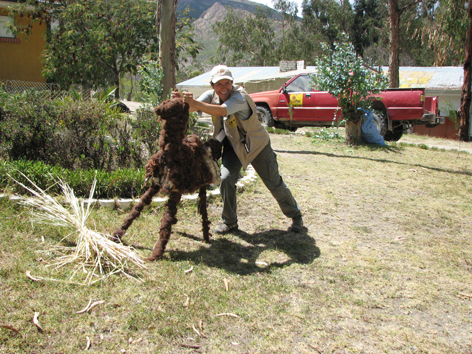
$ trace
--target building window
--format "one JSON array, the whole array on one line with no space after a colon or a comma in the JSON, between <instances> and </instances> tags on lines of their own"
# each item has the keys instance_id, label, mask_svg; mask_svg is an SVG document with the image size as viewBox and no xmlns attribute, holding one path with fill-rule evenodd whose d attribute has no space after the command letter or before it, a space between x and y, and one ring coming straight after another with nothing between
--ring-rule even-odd
<instances>
[{"instance_id":1,"label":"building window","mask_svg":"<svg viewBox=\"0 0 472 354\"><path fill-rule=\"evenodd\" d=\"M7 16L0 16L0 37L9 38L15 38L14 34L8 29L7 29L6 25L10 23L13 23L13 19Z\"/></svg>"}]
</instances>

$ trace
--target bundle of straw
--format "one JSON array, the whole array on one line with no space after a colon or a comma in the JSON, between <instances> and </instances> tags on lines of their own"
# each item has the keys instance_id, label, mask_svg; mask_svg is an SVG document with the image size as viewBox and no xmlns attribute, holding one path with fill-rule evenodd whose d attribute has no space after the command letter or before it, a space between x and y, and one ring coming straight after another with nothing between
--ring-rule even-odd
<instances>
[{"instance_id":1,"label":"bundle of straw","mask_svg":"<svg viewBox=\"0 0 472 354\"><path fill-rule=\"evenodd\" d=\"M36 221L63 227L72 231L64 239L74 235L75 247L57 247L64 250L66 254L60 257L53 265L57 268L70 264L74 264L76 269L71 276L71 280L80 269L86 274L84 283L89 285L113 274L120 273L126 276L136 279L127 273L127 269L130 263L144 269L144 261L135 252L133 248L111 241L109 236L89 229L85 224L90 214L90 207L93 203L93 196L96 184L96 179L94 179L87 202L81 201L75 197L73 190L62 180L57 181L62 190L66 204L70 205L70 211L55 199L41 189L22 173L33 187L30 188L10 177L17 183L34 195L34 197L26 199L21 203L38 210L32 213Z\"/></svg>"}]
</instances>

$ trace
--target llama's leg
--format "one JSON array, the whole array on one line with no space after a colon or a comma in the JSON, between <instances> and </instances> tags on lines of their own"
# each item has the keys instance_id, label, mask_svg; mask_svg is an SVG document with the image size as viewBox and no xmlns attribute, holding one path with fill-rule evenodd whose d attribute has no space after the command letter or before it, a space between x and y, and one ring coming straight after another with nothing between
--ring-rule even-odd
<instances>
[{"instance_id":1,"label":"llama's leg","mask_svg":"<svg viewBox=\"0 0 472 354\"><path fill-rule=\"evenodd\" d=\"M169 241L172 228L172 225L177 223L177 217L176 219L177 209L178 203L180 202L182 194L177 192L171 192L171 193L165 207L165 213L161 220L159 238L152 252L151 256L145 260L153 261L161 258L168 242Z\"/></svg>"},{"instance_id":2,"label":"llama's leg","mask_svg":"<svg viewBox=\"0 0 472 354\"><path fill-rule=\"evenodd\" d=\"M113 235L113 240L118 242L122 238L126 231L135 219L139 217L141 212L145 206L150 204L154 195L159 191L160 187L158 186L152 185L142 196L137 204L133 207L131 211L125 219L122 225L116 229Z\"/></svg>"},{"instance_id":3,"label":"llama's leg","mask_svg":"<svg viewBox=\"0 0 472 354\"><path fill-rule=\"evenodd\" d=\"M210 232L209 233L210 228L209 226L211 222L210 222L208 218L207 207L207 196L206 194L207 190L207 186L202 186L199 191L198 212L201 214L202 218L202 225L203 237L205 242L209 242Z\"/></svg>"}]
</instances>

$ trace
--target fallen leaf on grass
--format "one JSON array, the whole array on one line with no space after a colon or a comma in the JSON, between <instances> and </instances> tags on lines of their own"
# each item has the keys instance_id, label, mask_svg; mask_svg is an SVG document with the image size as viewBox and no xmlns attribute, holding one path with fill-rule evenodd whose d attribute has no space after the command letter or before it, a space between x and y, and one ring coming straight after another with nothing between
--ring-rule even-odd
<instances>
[{"instance_id":1,"label":"fallen leaf on grass","mask_svg":"<svg viewBox=\"0 0 472 354\"><path fill-rule=\"evenodd\" d=\"M38 277L32 276L30 271L26 271L25 273L28 278L34 281L50 281L66 283L68 284L83 285L83 284L75 282L60 280L49 278Z\"/></svg>"},{"instance_id":2,"label":"fallen leaf on grass","mask_svg":"<svg viewBox=\"0 0 472 354\"><path fill-rule=\"evenodd\" d=\"M258 265L267 266L269 265L265 262L261 261L256 261L255 264Z\"/></svg>"},{"instance_id":3,"label":"fallen leaf on grass","mask_svg":"<svg viewBox=\"0 0 472 354\"><path fill-rule=\"evenodd\" d=\"M20 335L24 340L24 337L22 333L20 331L13 327L8 325L0 325L1 328L7 329L12 331Z\"/></svg>"},{"instance_id":4,"label":"fallen leaf on grass","mask_svg":"<svg viewBox=\"0 0 472 354\"><path fill-rule=\"evenodd\" d=\"M30 271L26 271L25 273L28 278L34 281L41 281L41 279L36 278L32 276Z\"/></svg>"},{"instance_id":5,"label":"fallen leaf on grass","mask_svg":"<svg viewBox=\"0 0 472 354\"><path fill-rule=\"evenodd\" d=\"M200 336L201 336L200 332L196 329L194 325L192 325L193 330Z\"/></svg>"},{"instance_id":6,"label":"fallen leaf on grass","mask_svg":"<svg viewBox=\"0 0 472 354\"><path fill-rule=\"evenodd\" d=\"M217 314L216 317L226 316L238 318L240 316L235 315L237 314L227 313L220 313L222 314Z\"/></svg>"},{"instance_id":7,"label":"fallen leaf on grass","mask_svg":"<svg viewBox=\"0 0 472 354\"><path fill-rule=\"evenodd\" d=\"M460 293L459 294L460 297L468 298L472 298L472 294Z\"/></svg>"},{"instance_id":8,"label":"fallen leaf on grass","mask_svg":"<svg viewBox=\"0 0 472 354\"><path fill-rule=\"evenodd\" d=\"M38 312L36 312L34 313L33 322L42 333L43 331L43 330L39 323L38 318L40 313Z\"/></svg>"},{"instance_id":9,"label":"fallen leaf on grass","mask_svg":"<svg viewBox=\"0 0 472 354\"><path fill-rule=\"evenodd\" d=\"M90 300L84 309L76 312L76 314L84 313L89 307L92 301L92 299L90 299Z\"/></svg>"},{"instance_id":10,"label":"fallen leaf on grass","mask_svg":"<svg viewBox=\"0 0 472 354\"><path fill-rule=\"evenodd\" d=\"M193 271L193 266L191 266L191 268L187 270L184 271L185 274L187 274Z\"/></svg>"},{"instance_id":11,"label":"fallen leaf on grass","mask_svg":"<svg viewBox=\"0 0 472 354\"><path fill-rule=\"evenodd\" d=\"M98 301L91 303L92 300L90 300L86 307L82 310L76 312L76 314L79 314L90 311L92 308L96 306L104 303L106 301Z\"/></svg>"},{"instance_id":12,"label":"fallen leaf on grass","mask_svg":"<svg viewBox=\"0 0 472 354\"><path fill-rule=\"evenodd\" d=\"M225 278L223 279L225 286L225 288L228 293L229 290L229 281Z\"/></svg>"},{"instance_id":13,"label":"fallen leaf on grass","mask_svg":"<svg viewBox=\"0 0 472 354\"><path fill-rule=\"evenodd\" d=\"M93 303L92 303L88 309L86 310L89 311L94 307L101 304L105 303L105 301L97 301Z\"/></svg>"},{"instance_id":14,"label":"fallen leaf on grass","mask_svg":"<svg viewBox=\"0 0 472 354\"><path fill-rule=\"evenodd\" d=\"M193 330L200 336L205 337L203 338L207 338L207 336L197 330L193 324L192 326Z\"/></svg>"},{"instance_id":15,"label":"fallen leaf on grass","mask_svg":"<svg viewBox=\"0 0 472 354\"><path fill-rule=\"evenodd\" d=\"M188 295L184 294L185 297L186 295L186 299L184 303L183 304L183 305L186 309L189 305L189 303L190 299Z\"/></svg>"},{"instance_id":16,"label":"fallen leaf on grass","mask_svg":"<svg viewBox=\"0 0 472 354\"><path fill-rule=\"evenodd\" d=\"M84 350L88 350L90 348L91 342L89 337L86 337L87 341L87 342L86 346Z\"/></svg>"},{"instance_id":17,"label":"fallen leaf on grass","mask_svg":"<svg viewBox=\"0 0 472 354\"><path fill-rule=\"evenodd\" d=\"M133 344L141 342L143 338L141 337L135 340L134 341L132 337L130 337L128 341L130 343L128 344Z\"/></svg>"},{"instance_id":18,"label":"fallen leaf on grass","mask_svg":"<svg viewBox=\"0 0 472 354\"><path fill-rule=\"evenodd\" d=\"M200 320L199 323L199 328L202 333L203 331L203 320Z\"/></svg>"}]
</instances>

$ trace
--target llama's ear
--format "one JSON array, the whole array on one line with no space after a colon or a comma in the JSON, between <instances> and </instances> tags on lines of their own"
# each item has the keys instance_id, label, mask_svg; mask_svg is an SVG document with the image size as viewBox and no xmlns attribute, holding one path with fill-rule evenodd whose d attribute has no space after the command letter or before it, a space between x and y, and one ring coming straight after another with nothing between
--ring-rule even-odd
<instances>
[{"instance_id":1,"label":"llama's ear","mask_svg":"<svg viewBox=\"0 0 472 354\"><path fill-rule=\"evenodd\" d=\"M161 116L162 114L162 107L160 106L158 106L154 108L154 112L157 116Z\"/></svg>"}]
</instances>

